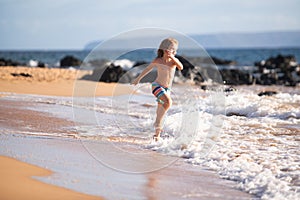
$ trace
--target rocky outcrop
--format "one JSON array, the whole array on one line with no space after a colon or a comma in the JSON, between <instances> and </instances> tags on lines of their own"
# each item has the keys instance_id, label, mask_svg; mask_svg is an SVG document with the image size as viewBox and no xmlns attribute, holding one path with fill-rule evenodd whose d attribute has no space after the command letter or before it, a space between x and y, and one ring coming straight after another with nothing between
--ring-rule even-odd
<instances>
[{"instance_id":1,"label":"rocky outcrop","mask_svg":"<svg viewBox=\"0 0 300 200\"><path fill-rule=\"evenodd\" d=\"M266 85L277 85L294 86L298 83L300 82L300 66L297 64L295 56L289 55L285 56L281 55L277 55L276 57L271 57L266 60L258 61L260 62L255 62L255 66L259 67L255 73L259 76L257 76L256 84Z\"/></svg>"},{"instance_id":2,"label":"rocky outcrop","mask_svg":"<svg viewBox=\"0 0 300 200\"><path fill-rule=\"evenodd\" d=\"M182 56L176 55L176 57L183 65L183 70L181 72L184 78L191 80L196 83L199 83L204 82L204 79L202 75L201 76L201 71L187 59Z\"/></svg>"},{"instance_id":3,"label":"rocky outcrop","mask_svg":"<svg viewBox=\"0 0 300 200\"><path fill-rule=\"evenodd\" d=\"M216 65L236 65L237 64L236 61L229 60L217 58L215 57L211 57L211 58Z\"/></svg>"},{"instance_id":4,"label":"rocky outcrop","mask_svg":"<svg viewBox=\"0 0 300 200\"><path fill-rule=\"evenodd\" d=\"M122 77L126 72L127 71L123 70L121 66L116 66L112 63L108 65L103 65L96 67L91 75L86 75L82 77L82 79L87 80L93 81L110 82L119 82Z\"/></svg>"},{"instance_id":5,"label":"rocky outcrop","mask_svg":"<svg viewBox=\"0 0 300 200\"><path fill-rule=\"evenodd\" d=\"M68 56L70 55L66 56L60 60L60 66L63 68L75 66L80 66L82 63L82 61L72 56Z\"/></svg>"},{"instance_id":6,"label":"rocky outcrop","mask_svg":"<svg viewBox=\"0 0 300 200\"><path fill-rule=\"evenodd\" d=\"M253 84L255 80L254 76L250 73L249 72L236 69L223 69L221 70L220 71L221 75L224 82L224 84L231 85L248 85Z\"/></svg>"},{"instance_id":7,"label":"rocky outcrop","mask_svg":"<svg viewBox=\"0 0 300 200\"><path fill-rule=\"evenodd\" d=\"M8 59L0 58L0 66L18 66L25 65L25 64L14 61L10 59Z\"/></svg>"},{"instance_id":8,"label":"rocky outcrop","mask_svg":"<svg viewBox=\"0 0 300 200\"><path fill-rule=\"evenodd\" d=\"M215 57L209 58L201 58L194 59L196 58L186 59L181 56L175 56L180 60L184 67L184 68L181 72L185 78L190 79L197 84L202 83L206 79L219 80L216 82L224 82L225 84L232 85L248 84L252 84L254 80L252 74L236 69L224 69L218 70L215 65L231 65L236 63L235 61L227 60L223 60ZM221 75L223 81L219 81ZM196 64L191 64L191 62Z\"/></svg>"},{"instance_id":9,"label":"rocky outcrop","mask_svg":"<svg viewBox=\"0 0 300 200\"><path fill-rule=\"evenodd\" d=\"M289 55L285 56L281 55L277 55L276 57L271 57L265 60L253 63L258 69L253 71L248 71L236 68L223 68L219 70L221 76L225 84L230 85L248 85L252 84L269 85L275 85L296 86L300 81L300 65L298 65L296 61L295 56ZM228 60L224 60L212 57L212 58L201 59L197 58L196 60L192 58L190 59L186 59L181 56L176 57L183 63L184 67L182 71L183 76L188 79L192 79L195 83L199 83L203 82L205 78L209 78L213 77L210 72L216 64L218 66L225 65L232 65L236 62ZM192 65L191 62L196 64Z\"/></svg>"}]
</instances>

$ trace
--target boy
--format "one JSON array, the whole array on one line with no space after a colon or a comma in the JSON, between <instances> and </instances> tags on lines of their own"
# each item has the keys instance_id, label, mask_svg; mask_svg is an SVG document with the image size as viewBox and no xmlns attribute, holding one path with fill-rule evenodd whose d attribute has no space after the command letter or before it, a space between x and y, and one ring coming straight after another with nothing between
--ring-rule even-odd
<instances>
[{"instance_id":1,"label":"boy","mask_svg":"<svg viewBox=\"0 0 300 200\"><path fill-rule=\"evenodd\" d=\"M156 141L158 140L162 131L163 125L163 119L166 113L172 104L172 100L170 96L170 90L173 80L176 68L182 71L183 67L181 62L175 57L178 47L178 41L173 38L167 38L162 41L157 52L157 56L132 83L135 85L139 83L141 79L145 76L152 70L155 68L157 69L157 76L156 80L152 84L152 93L157 99L158 105L157 103L156 119L154 124L155 130L155 134L152 138Z\"/></svg>"}]
</instances>

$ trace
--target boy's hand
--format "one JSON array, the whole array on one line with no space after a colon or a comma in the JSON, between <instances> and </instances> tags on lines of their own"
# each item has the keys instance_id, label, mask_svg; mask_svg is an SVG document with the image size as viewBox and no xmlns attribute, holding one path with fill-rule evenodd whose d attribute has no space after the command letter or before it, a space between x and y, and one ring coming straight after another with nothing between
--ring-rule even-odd
<instances>
[{"instance_id":1,"label":"boy's hand","mask_svg":"<svg viewBox=\"0 0 300 200\"><path fill-rule=\"evenodd\" d=\"M175 51L170 50L166 50L167 56L171 58L174 58L175 56Z\"/></svg>"},{"instance_id":2,"label":"boy's hand","mask_svg":"<svg viewBox=\"0 0 300 200\"><path fill-rule=\"evenodd\" d=\"M175 53L173 52L167 51L167 54L169 58L171 58L178 69L181 70L183 69L183 66L182 63L179 61L180 60L175 57Z\"/></svg>"}]
</instances>

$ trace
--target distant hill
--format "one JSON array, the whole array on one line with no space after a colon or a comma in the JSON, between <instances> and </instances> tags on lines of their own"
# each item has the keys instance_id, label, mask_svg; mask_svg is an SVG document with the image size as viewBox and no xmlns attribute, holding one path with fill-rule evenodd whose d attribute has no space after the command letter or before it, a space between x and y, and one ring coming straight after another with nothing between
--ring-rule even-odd
<instances>
[{"instance_id":1,"label":"distant hill","mask_svg":"<svg viewBox=\"0 0 300 200\"><path fill-rule=\"evenodd\" d=\"M202 46L206 48L261 48L259 47L266 48L291 47L300 47L300 31L285 31L279 32L272 32L250 33L231 33L209 34L194 34L189 36ZM94 41L85 45L84 49L90 50L96 47L102 41ZM143 37L138 37L137 40L147 40L148 36ZM135 42L137 42L135 38Z\"/></svg>"},{"instance_id":2,"label":"distant hill","mask_svg":"<svg viewBox=\"0 0 300 200\"><path fill-rule=\"evenodd\" d=\"M275 32L253 33L228 33L218 34L196 35L189 35L194 39L203 46L207 48L241 48L248 47L246 48L263 47L273 48L278 47L300 47L300 31L288 31L284 32Z\"/></svg>"}]
</instances>

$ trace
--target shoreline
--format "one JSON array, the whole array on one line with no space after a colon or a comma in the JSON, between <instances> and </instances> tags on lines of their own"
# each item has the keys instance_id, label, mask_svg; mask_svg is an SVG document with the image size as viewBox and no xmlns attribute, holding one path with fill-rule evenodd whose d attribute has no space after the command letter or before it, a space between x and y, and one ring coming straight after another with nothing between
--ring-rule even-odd
<instances>
[{"instance_id":1,"label":"shoreline","mask_svg":"<svg viewBox=\"0 0 300 200\"><path fill-rule=\"evenodd\" d=\"M45 169L8 157L4 156L0 156L0 175L1 179L0 186L1 199L12 199L35 200L42 199L46 200L59 199L73 200L88 199L86 200L98 199L99 200L104 198L89 195L81 193L68 189L49 184L39 181L31 177L47 177L52 175L54 173L52 171Z\"/></svg>"},{"instance_id":2,"label":"shoreline","mask_svg":"<svg viewBox=\"0 0 300 200\"><path fill-rule=\"evenodd\" d=\"M36 177L38 181L44 183L43 187L50 184L60 188L66 188L70 190L106 199L154 199L179 200L183 198L210 200L213 199L237 200L242 199L256 199L251 195L236 189L237 184L235 182L219 178L215 172L203 169L198 166L194 166L187 163L180 159L171 165L156 171L152 172L138 174L126 173L108 167L91 157L83 148L81 143L75 139L66 139L46 137L30 136L19 135L19 136L6 135L5 138L15 149L10 149L10 155L5 155L29 164L38 166L49 169L55 173L47 177ZM154 151L146 154L149 158L149 163L157 164L157 155ZM136 162L123 157L121 161L125 161L134 169ZM115 162L120 162L120 158L116 156L111 158ZM44 148L43 152L34 153L38 148ZM21 141L24 147L16 147ZM29 147L34 145L37 145L32 149ZM6 148L2 140L1 144ZM105 145L112 145L107 143L102 143ZM29 195L29 199L34 199ZM53 150L54 146L57 150ZM22 154L19 150L23 150ZM12 182L11 185L16 185Z\"/></svg>"}]
</instances>

